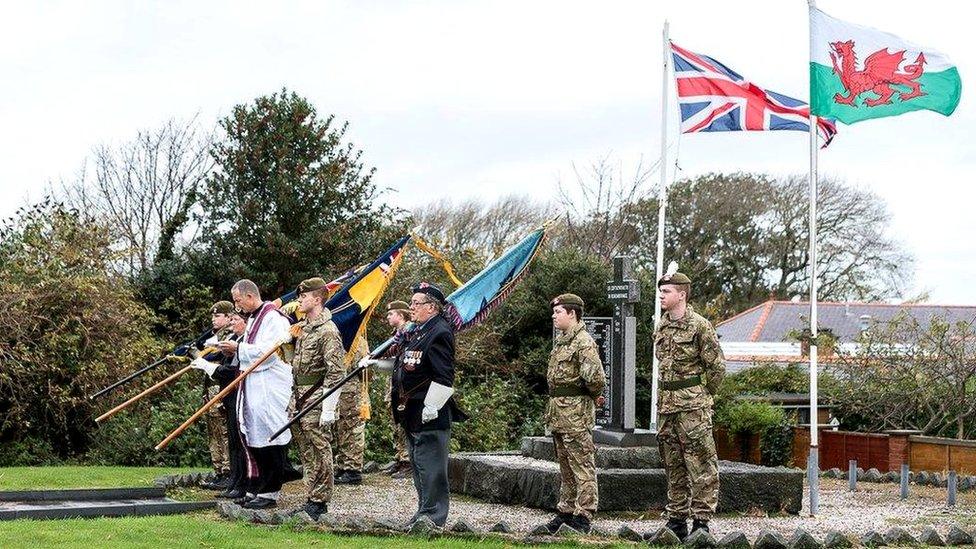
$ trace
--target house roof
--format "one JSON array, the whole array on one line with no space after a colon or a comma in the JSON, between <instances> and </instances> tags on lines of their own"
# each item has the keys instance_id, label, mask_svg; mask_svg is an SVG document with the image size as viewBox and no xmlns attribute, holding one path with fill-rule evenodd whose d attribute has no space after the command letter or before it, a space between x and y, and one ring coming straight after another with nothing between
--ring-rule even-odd
<instances>
[{"instance_id":1,"label":"house roof","mask_svg":"<svg viewBox=\"0 0 976 549\"><path fill-rule=\"evenodd\" d=\"M920 323L927 324L934 318L944 318L951 322L961 321L970 322L976 317L976 306L839 302L818 302L818 322L820 329L830 329L841 342L852 342L861 332L861 317L865 316L868 323L889 321L902 311L916 318ZM801 331L809 327L809 302L798 302L770 300L736 315L718 324L716 329L723 344L730 342L785 342L792 331Z\"/></svg>"}]
</instances>

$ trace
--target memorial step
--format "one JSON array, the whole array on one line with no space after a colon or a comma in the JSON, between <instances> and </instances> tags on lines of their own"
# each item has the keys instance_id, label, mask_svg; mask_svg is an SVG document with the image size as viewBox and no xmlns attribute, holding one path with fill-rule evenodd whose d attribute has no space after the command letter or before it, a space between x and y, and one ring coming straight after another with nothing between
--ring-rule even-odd
<instances>
[{"instance_id":1,"label":"memorial step","mask_svg":"<svg viewBox=\"0 0 976 549\"><path fill-rule=\"evenodd\" d=\"M0 520L33 519L54 519L84 517L103 517L177 514L216 507L216 500L186 502L173 500L167 497L163 488L108 488L101 489L8 491L0 493Z\"/></svg>"},{"instance_id":2,"label":"memorial step","mask_svg":"<svg viewBox=\"0 0 976 549\"><path fill-rule=\"evenodd\" d=\"M658 468L662 467L658 447L652 446L618 447L596 444L596 468L601 469L637 469ZM521 448L521 455L529 458L554 462L556 460L554 443L552 437L523 437Z\"/></svg>"}]
</instances>

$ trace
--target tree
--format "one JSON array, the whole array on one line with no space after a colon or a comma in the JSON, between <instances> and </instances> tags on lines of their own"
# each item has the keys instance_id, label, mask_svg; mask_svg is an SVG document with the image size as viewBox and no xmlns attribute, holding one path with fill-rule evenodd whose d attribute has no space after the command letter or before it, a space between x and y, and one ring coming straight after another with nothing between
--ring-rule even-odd
<instances>
[{"instance_id":1,"label":"tree","mask_svg":"<svg viewBox=\"0 0 976 549\"><path fill-rule=\"evenodd\" d=\"M525 197L515 196L504 196L489 204L473 199L456 204L448 200L442 200L414 210L412 223L424 239L449 254L474 253L484 260L498 255L529 232L539 227L553 212L551 205L537 203Z\"/></svg>"},{"instance_id":2,"label":"tree","mask_svg":"<svg viewBox=\"0 0 976 549\"><path fill-rule=\"evenodd\" d=\"M858 351L840 354L840 362L830 367L831 376L825 376L824 392L835 406L835 413L845 425L872 431L891 429L917 429L928 435L964 437L976 428L976 319L960 322L950 322L944 317L935 316L927 323L920 322L916 317L903 313L888 322L875 324L861 336Z\"/></svg>"},{"instance_id":3,"label":"tree","mask_svg":"<svg viewBox=\"0 0 976 549\"><path fill-rule=\"evenodd\" d=\"M665 259L674 260L694 281L692 300L704 307L708 316L720 319L772 297L783 299L807 293L809 285L808 203L805 179L799 178L773 179L765 175L739 174L711 174L676 182L668 191L668 207L665 231ZM873 300L897 296L906 286L911 274L912 260L898 242L887 236L890 217L881 197L828 179L822 182L818 203L818 279L821 300ZM624 247L646 271L654 269L658 200L651 196L623 206L618 214L633 235Z\"/></svg>"},{"instance_id":4,"label":"tree","mask_svg":"<svg viewBox=\"0 0 976 549\"><path fill-rule=\"evenodd\" d=\"M334 274L372 257L391 242L393 233L404 229L389 221L394 211L378 202L379 195L372 180L375 169L366 169L361 161L362 152L346 141L347 123L339 124L332 115L322 120L309 102L293 92L285 91L257 98L253 103L235 106L232 113L218 123L224 133L212 149L217 168L208 181L201 203L204 252L196 259L203 268L211 267L207 282L216 290L224 291L235 277L248 276L269 290L269 295L281 294L306 276Z\"/></svg>"},{"instance_id":5,"label":"tree","mask_svg":"<svg viewBox=\"0 0 976 549\"><path fill-rule=\"evenodd\" d=\"M211 133L199 129L195 119L185 123L171 119L158 129L139 131L134 139L116 147L105 144L97 146L90 161L94 166L92 173L87 170L88 160L76 180L61 185L60 193L68 205L92 216L107 227L114 239L112 245L121 252L121 271L133 279L144 272L157 260L173 259L178 244L189 244L192 236L182 243L179 238L187 225L201 185L210 174L214 163L210 155Z\"/></svg>"},{"instance_id":6,"label":"tree","mask_svg":"<svg viewBox=\"0 0 976 549\"><path fill-rule=\"evenodd\" d=\"M28 455L15 456L22 463L44 458L58 459L75 458L85 452L95 431L92 403L87 396L158 355L161 346L145 327L153 323L152 313L135 300L130 285L111 268L115 253L110 247L109 229L51 200L21 210L0 228L0 407L0 454L26 448Z\"/></svg>"}]
</instances>

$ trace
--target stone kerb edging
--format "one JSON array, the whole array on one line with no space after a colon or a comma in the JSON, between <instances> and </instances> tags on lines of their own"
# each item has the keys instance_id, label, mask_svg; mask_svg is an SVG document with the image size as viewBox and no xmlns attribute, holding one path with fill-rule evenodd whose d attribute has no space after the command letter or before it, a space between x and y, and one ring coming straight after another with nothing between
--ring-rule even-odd
<instances>
[{"instance_id":1,"label":"stone kerb edging","mask_svg":"<svg viewBox=\"0 0 976 549\"><path fill-rule=\"evenodd\" d=\"M704 531L696 532L682 544L671 531L663 527L651 532L641 534L624 524L617 532L594 531L585 537L592 542L618 543L622 541L657 546L680 546L698 549L844 549L856 547L905 546L962 546L975 544L973 535L955 524L942 535L933 527L926 527L917 538L902 527L893 527L884 532L869 531L860 536L853 536L834 530L812 533L799 528L789 537L764 529L753 541L742 532L729 532L718 538ZM352 516L340 520L326 513L315 522L305 512L250 510L230 502L220 502L217 506L218 513L224 518L268 525L286 524L298 528L307 527L344 535L368 535L379 536L408 535L428 537L474 537L480 539L490 537L539 544L557 543L568 537L583 537L580 533L565 525L554 535L549 535L542 525L527 533L513 532L505 522L500 522L485 530L475 528L462 519L447 528L438 528L428 520L420 521L407 530L396 521L388 518L373 519L362 516Z\"/></svg>"},{"instance_id":2,"label":"stone kerb edging","mask_svg":"<svg viewBox=\"0 0 976 549\"><path fill-rule=\"evenodd\" d=\"M214 472L196 472L192 473L165 475L154 478L154 486L166 489L190 487L199 487L202 483L214 480Z\"/></svg>"},{"instance_id":3,"label":"stone kerb edging","mask_svg":"<svg viewBox=\"0 0 976 549\"><path fill-rule=\"evenodd\" d=\"M882 473L877 468L871 468L865 471L861 468L857 468L856 474L858 482L889 483L900 483L900 472L893 471ZM922 486L947 487L947 476L941 473L935 472L920 471L920 472L909 472L909 482ZM970 476L958 475L957 489L961 492L976 489L976 476ZM827 478L848 479L848 472L835 467L821 472L821 477Z\"/></svg>"}]
</instances>

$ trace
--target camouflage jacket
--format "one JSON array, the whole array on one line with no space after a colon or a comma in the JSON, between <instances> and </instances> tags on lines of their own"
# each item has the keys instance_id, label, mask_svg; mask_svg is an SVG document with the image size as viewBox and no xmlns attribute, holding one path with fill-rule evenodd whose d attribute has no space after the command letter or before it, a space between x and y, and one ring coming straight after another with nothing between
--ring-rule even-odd
<instances>
[{"instance_id":1,"label":"camouflage jacket","mask_svg":"<svg viewBox=\"0 0 976 549\"><path fill-rule=\"evenodd\" d=\"M544 416L544 422L551 432L573 432L593 429L595 421L595 398L602 394L606 382L605 375L596 344L585 328L584 323L579 323L568 331L559 333L555 340L548 364L547 379L551 393L556 387L578 387L588 394L576 396L554 396L549 399Z\"/></svg>"},{"instance_id":2,"label":"camouflage jacket","mask_svg":"<svg viewBox=\"0 0 976 549\"><path fill-rule=\"evenodd\" d=\"M713 406L712 395L716 392L725 372L724 358L715 330L708 321L689 306L682 319L673 320L668 313L663 314L654 334L655 353L659 361L660 374L658 400L658 412L664 414L694 410ZM665 389L666 384L684 381L693 382L695 376L700 376L701 382L685 387L673 389Z\"/></svg>"},{"instance_id":3,"label":"camouflage jacket","mask_svg":"<svg viewBox=\"0 0 976 549\"><path fill-rule=\"evenodd\" d=\"M306 319L296 340L294 357L292 363L293 373L296 381L294 385L296 390L313 385L308 379L315 377L324 377L323 387L332 387L345 376L344 351L339 330L331 320L332 316L328 309L324 309L321 315L314 320Z\"/></svg>"}]
</instances>

